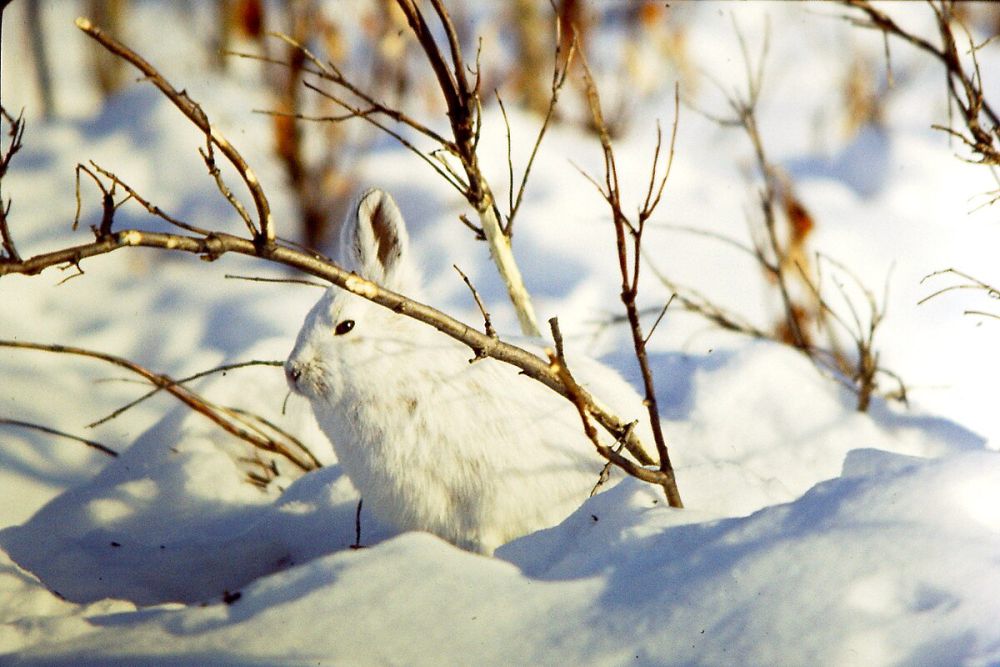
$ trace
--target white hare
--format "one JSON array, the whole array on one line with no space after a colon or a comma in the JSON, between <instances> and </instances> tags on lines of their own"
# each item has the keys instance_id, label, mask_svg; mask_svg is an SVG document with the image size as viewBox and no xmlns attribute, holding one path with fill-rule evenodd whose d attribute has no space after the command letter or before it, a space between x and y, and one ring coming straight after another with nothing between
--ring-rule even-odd
<instances>
[{"instance_id":1,"label":"white hare","mask_svg":"<svg viewBox=\"0 0 1000 667\"><path fill-rule=\"evenodd\" d=\"M309 312L285 368L291 389L309 398L319 424L331 441L341 465L377 518L401 529L427 531L467 549L489 554L511 539L562 521L588 497L604 464L585 435L577 411L570 402L507 364L487 358L470 364L471 350L428 326L333 286ZM373 189L364 194L341 233L341 265L386 288L420 299L420 275L409 256L407 232L397 206L387 193ZM639 396L617 373L590 359L569 357L570 365L579 380L627 421L644 414Z\"/></svg>"}]
</instances>

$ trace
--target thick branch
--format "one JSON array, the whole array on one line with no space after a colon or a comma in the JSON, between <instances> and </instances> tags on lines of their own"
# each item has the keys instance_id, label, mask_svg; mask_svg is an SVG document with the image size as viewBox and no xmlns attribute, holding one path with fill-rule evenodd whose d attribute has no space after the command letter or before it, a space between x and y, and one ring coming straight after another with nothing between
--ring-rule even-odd
<instances>
[{"instance_id":1,"label":"thick branch","mask_svg":"<svg viewBox=\"0 0 1000 667\"><path fill-rule=\"evenodd\" d=\"M485 356L516 366L527 375L565 397L570 398L569 392L545 360L525 350L491 337L435 309L383 288L337 266L305 252L278 244L264 252L251 240L224 233L211 234L203 238L130 229L120 231L94 242L35 256L19 262L0 263L0 276L8 274L37 274L49 267L78 264L83 259L130 247L147 247L192 253L212 262L227 252L258 257L300 270L399 313L425 323ZM589 393L586 398L593 404L591 411L599 423L617 438L625 433L627 424L599 404ZM653 462L633 432L625 441L626 447L639 463L646 465Z\"/></svg>"}]
</instances>

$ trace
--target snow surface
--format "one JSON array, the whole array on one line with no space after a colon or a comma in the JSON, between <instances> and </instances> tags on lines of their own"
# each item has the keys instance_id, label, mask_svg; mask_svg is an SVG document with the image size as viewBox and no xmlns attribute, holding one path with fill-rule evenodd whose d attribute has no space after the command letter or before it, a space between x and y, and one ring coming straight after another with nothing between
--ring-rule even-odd
<instances>
[{"instance_id":1,"label":"snow surface","mask_svg":"<svg viewBox=\"0 0 1000 667\"><path fill-rule=\"evenodd\" d=\"M709 77L728 90L744 84L733 18L756 50L768 21L772 38L760 111L763 139L818 222L812 247L844 263L878 294L889 275L888 317L878 340L883 362L909 382L911 407L876 399L866 415L854 411L854 397L789 348L713 331L695 317L671 309L650 345L665 426L687 510L670 510L654 488L629 480L590 500L562 524L504 545L493 559L467 553L424 533L397 534L362 512L364 549L353 550L356 497L302 399L289 399L280 369L257 366L203 379L194 386L213 400L259 412L301 437L327 466L303 477L288 469L264 492L243 481L245 450L206 420L159 396L92 430L84 427L145 391L100 362L24 350L0 350L0 416L41 423L100 441L122 453L114 460L72 441L0 424L0 664L53 665L435 664L1000 665L1000 417L994 399L1000 368L994 323L960 316L964 308L989 308L985 295L955 294L916 306L933 288L919 279L951 265L996 284L997 207L970 212L995 185L986 169L958 161L945 136L928 127L947 118L940 69L900 43L891 45L897 86L887 97L884 126L844 138L839 88L850 48L880 62L883 42L834 18L840 10L820 5L680 3L675 10L688 27L687 54L700 73L686 99L702 110L723 114L724 103ZM254 261L228 257L215 264L138 249L84 261L84 274L61 284L66 272L0 279L0 338L75 345L113 352L178 378L232 360L284 358L317 291L306 287L225 280L224 273L260 273ZM29 132L3 189L13 199L12 230L24 256L89 239L88 232L72 232L75 164L91 159L121 175L165 210L194 224L238 232L241 228L198 161L199 134L149 86L133 85L103 104L85 83L85 38L72 27L74 3L50 3L44 14L62 64L55 73L59 115L46 122L37 116L33 88L18 60L25 46L17 2L4 15L3 100L9 110L25 106ZM564 332L637 382L626 330L598 326L618 301L612 231L598 196L570 163L599 174L600 155L592 136L561 124L548 136L527 192L514 247L542 318L559 315ZM668 228L685 224L744 240L754 194L748 186L749 144L685 106L682 110L676 163L646 248L657 268L763 325L777 312L756 267L730 247ZM436 305L473 323L479 320L466 288L450 268L456 262L475 282L503 331L517 326L485 251L454 220L463 209L444 183L406 152L380 139L357 161L356 180L391 191L405 214ZM252 66L241 62L225 77L207 67L206 36L168 2L142 2L129 18L129 39L202 105L244 153L269 191L279 225L295 214L270 148L269 121L251 110L269 106ZM646 75L664 83L636 104L617 149L626 196L637 202L646 182L654 122L671 122L673 69L654 62ZM505 140L497 109L487 108L483 160L497 184L505 182ZM539 119L510 108L513 136L531 137ZM929 27L925 6L888 7L912 25ZM997 49L982 51L983 72L996 100ZM654 307L669 296L647 271L644 303ZM139 212L123 206L116 224L158 227ZM85 227L99 214L85 180ZM523 164L528 141L515 142L515 160Z\"/></svg>"}]
</instances>

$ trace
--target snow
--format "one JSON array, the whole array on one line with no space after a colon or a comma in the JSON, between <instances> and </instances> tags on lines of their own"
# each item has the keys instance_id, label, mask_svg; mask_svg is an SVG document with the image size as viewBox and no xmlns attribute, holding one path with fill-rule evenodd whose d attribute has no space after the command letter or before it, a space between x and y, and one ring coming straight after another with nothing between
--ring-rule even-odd
<instances>
[{"instance_id":1,"label":"snow","mask_svg":"<svg viewBox=\"0 0 1000 667\"><path fill-rule=\"evenodd\" d=\"M745 85L733 17L756 55L767 22L771 39L760 109L763 140L817 220L811 247L843 263L880 297L888 276L887 318L877 340L882 362L908 381L910 406L875 398L867 414L855 411L855 397L791 348L721 332L672 307L650 343L665 431L687 509L669 509L659 490L630 479L589 500L562 524L519 538L486 557L465 552L425 533L399 533L361 509L361 549L354 549L357 497L302 398L291 397L278 367L242 368L198 380L191 386L213 401L255 411L306 441L325 467L303 476L287 464L264 491L244 481L249 450L203 418L161 394L92 429L84 427L146 391L121 369L65 355L0 347L0 417L32 421L99 441L121 453L114 459L73 441L0 424L0 664L29 665L191 664L1000 665L1000 414L993 405L999 371L994 322L961 316L964 309L994 306L985 294L952 293L917 307L917 301L945 283L919 284L924 275L951 265L996 285L997 208L974 209L996 185L987 169L959 161L944 135L928 127L946 118L941 71L903 44L891 44L897 87L887 94L884 127L843 135L839 87L850 47L881 63L882 39L847 27L827 5L698 3L678 7L687 27L688 58L703 70L682 111L674 171L646 241L650 264L763 326L777 311L758 268L736 249L670 227L682 224L748 241L750 145L737 130L722 130L691 107L724 114L721 93ZM241 257L209 263L152 250L128 249L82 262L83 274L60 284L73 270L0 278L0 339L70 344L115 353L176 378L237 360L284 360L318 289L224 279L224 274L282 274ZM73 230L75 164L95 159L173 215L200 226L240 233L242 225L216 191L195 151L203 141L186 120L149 86L135 84L103 103L86 82L85 38L72 28L74 3L50 3L44 12L62 63L55 79L60 114L43 121L20 58L17 3L4 14L3 102L8 109L26 108L26 142L3 185L19 250L27 256L90 239ZM557 314L568 337L640 384L625 329L600 326L618 301L613 234L598 194L574 167L599 175L601 156L592 137L571 124L559 124L545 140L518 219L513 248L542 320ZM403 211L433 304L473 324L481 319L453 264L469 274L503 332L518 328L486 251L454 219L463 209L448 186L406 151L378 139L357 160L354 179L392 192ZM248 159L270 197L280 234L296 211L271 150L269 120L251 110L269 106L250 63L240 63L227 77L207 67L204 29L189 30L170 2L135 3L128 36L180 88L186 88ZM665 85L638 100L616 149L630 207L646 185L655 121L670 127L674 70L655 62L644 75ZM486 108L482 162L496 183L506 183L506 145L498 109ZM508 105L518 165L540 120ZM997 100L997 50L981 51L987 93ZM670 294L646 271L642 304L657 308ZM162 225L125 205L115 225L160 229ZM925 6L888 6L910 25L928 27ZM93 184L83 178L84 229L99 216Z\"/></svg>"}]
</instances>

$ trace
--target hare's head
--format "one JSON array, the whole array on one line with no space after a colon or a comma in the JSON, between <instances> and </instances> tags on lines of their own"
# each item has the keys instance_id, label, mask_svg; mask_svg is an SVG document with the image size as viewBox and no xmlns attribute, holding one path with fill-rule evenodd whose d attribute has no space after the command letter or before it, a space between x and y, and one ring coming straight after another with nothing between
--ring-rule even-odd
<instances>
[{"instance_id":1,"label":"hare's head","mask_svg":"<svg viewBox=\"0 0 1000 667\"><path fill-rule=\"evenodd\" d=\"M292 389L312 399L324 398L335 400L342 396L350 381L351 369L360 367L404 344L412 343L410 322L382 307L334 286L329 289L308 314L291 355L285 364L286 377ZM345 222L341 233L338 260L343 268L392 291L413 295L419 292L420 275L410 260L406 228L398 208L392 198L382 190L372 189L363 195Z\"/></svg>"}]
</instances>

